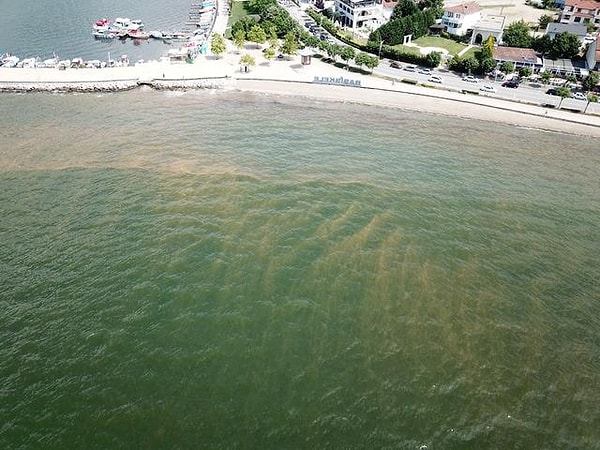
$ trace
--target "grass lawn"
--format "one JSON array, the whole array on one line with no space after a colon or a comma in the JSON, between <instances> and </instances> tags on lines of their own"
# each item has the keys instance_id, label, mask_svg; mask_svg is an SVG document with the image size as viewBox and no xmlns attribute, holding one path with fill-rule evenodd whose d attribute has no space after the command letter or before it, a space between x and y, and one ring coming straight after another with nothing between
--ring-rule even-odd
<instances>
[{"instance_id":1,"label":"grass lawn","mask_svg":"<svg viewBox=\"0 0 600 450\"><path fill-rule=\"evenodd\" d=\"M405 53L413 54L416 55L420 55L420 51L417 47L413 47L401 45L397 45L393 46L393 48L397 49Z\"/></svg>"},{"instance_id":2,"label":"grass lawn","mask_svg":"<svg viewBox=\"0 0 600 450\"><path fill-rule=\"evenodd\" d=\"M457 54L466 47L466 45L458 43L452 40L439 37L429 36L424 36L414 40L412 42L417 45L421 47L438 47L446 49L450 55L455 55Z\"/></svg>"},{"instance_id":3,"label":"grass lawn","mask_svg":"<svg viewBox=\"0 0 600 450\"><path fill-rule=\"evenodd\" d=\"M227 30L224 36L228 39L232 38L231 37L231 33L230 31L232 24L236 22L243 17L249 14L245 7L246 2L242 1L232 1L230 13L227 26Z\"/></svg>"},{"instance_id":4,"label":"grass lawn","mask_svg":"<svg viewBox=\"0 0 600 450\"><path fill-rule=\"evenodd\" d=\"M471 57L471 56L475 56L476 52L480 52L478 51L482 50L478 47L474 47L465 52L466 53L461 56L464 59Z\"/></svg>"}]
</instances>

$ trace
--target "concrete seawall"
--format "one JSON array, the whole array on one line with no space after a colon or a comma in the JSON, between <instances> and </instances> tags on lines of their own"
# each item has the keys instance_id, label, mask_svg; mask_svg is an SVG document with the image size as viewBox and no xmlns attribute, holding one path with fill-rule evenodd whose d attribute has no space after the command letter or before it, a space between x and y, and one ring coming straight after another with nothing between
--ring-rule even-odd
<instances>
[{"instance_id":1,"label":"concrete seawall","mask_svg":"<svg viewBox=\"0 0 600 450\"><path fill-rule=\"evenodd\" d=\"M221 89L226 87L232 80L227 77L215 78L177 79L170 80L166 79L146 80L142 81L137 79L113 81L66 82L0 82L0 92L10 93L45 92L75 93L76 92L86 93L99 92L117 92L131 90L143 86L148 86L154 89L159 90L200 89Z\"/></svg>"},{"instance_id":2,"label":"concrete seawall","mask_svg":"<svg viewBox=\"0 0 600 450\"><path fill-rule=\"evenodd\" d=\"M115 92L131 90L141 86L148 86L158 90L204 88L223 88L231 81L233 70L231 66L220 61L212 61L208 64L175 64L153 63L137 64L133 66L95 69L89 68L60 70L48 68L0 68L0 92Z\"/></svg>"}]
</instances>

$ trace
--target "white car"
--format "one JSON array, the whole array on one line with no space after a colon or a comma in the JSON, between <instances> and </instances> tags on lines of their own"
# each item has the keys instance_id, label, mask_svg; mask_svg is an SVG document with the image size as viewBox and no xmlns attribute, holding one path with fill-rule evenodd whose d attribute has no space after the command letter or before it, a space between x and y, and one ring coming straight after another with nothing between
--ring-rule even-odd
<instances>
[{"instance_id":1,"label":"white car","mask_svg":"<svg viewBox=\"0 0 600 450\"><path fill-rule=\"evenodd\" d=\"M475 76L467 75L462 78L462 80L467 82L476 83L478 82L477 78L473 77Z\"/></svg>"},{"instance_id":2,"label":"white car","mask_svg":"<svg viewBox=\"0 0 600 450\"><path fill-rule=\"evenodd\" d=\"M432 75L428 80L429 82L438 83L440 84L443 83L443 80L441 76L436 75Z\"/></svg>"},{"instance_id":3,"label":"white car","mask_svg":"<svg viewBox=\"0 0 600 450\"><path fill-rule=\"evenodd\" d=\"M484 85L480 87L480 91L488 93L496 93L496 88L490 85Z\"/></svg>"},{"instance_id":4,"label":"white car","mask_svg":"<svg viewBox=\"0 0 600 450\"><path fill-rule=\"evenodd\" d=\"M432 70L428 68L420 68L419 71L419 73L427 75L431 75L432 74Z\"/></svg>"},{"instance_id":5,"label":"white car","mask_svg":"<svg viewBox=\"0 0 600 450\"><path fill-rule=\"evenodd\" d=\"M581 100L587 100L587 96L582 92L574 92L572 95L573 100L574 99Z\"/></svg>"}]
</instances>

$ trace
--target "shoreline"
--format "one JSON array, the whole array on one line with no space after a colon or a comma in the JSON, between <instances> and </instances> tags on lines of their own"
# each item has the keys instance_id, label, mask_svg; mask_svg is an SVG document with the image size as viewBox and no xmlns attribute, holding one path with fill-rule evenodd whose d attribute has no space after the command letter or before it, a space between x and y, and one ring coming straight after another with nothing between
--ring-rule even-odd
<instances>
[{"instance_id":1,"label":"shoreline","mask_svg":"<svg viewBox=\"0 0 600 450\"><path fill-rule=\"evenodd\" d=\"M57 69L0 68L0 93L93 93L122 92L146 86L156 90L227 89L293 97L306 97L318 100L345 102L422 112L515 125L520 127L585 136L600 137L600 117L592 114L577 114L568 111L545 108L539 105L518 102L490 96L474 95L436 87L395 82L375 76L349 72L314 58L310 66L302 66L294 57L285 60L259 63L249 72L240 72L237 62L241 54L232 50L223 57L203 56L192 64L147 63L118 68L57 70ZM341 78L351 78L350 82L358 82L360 86L344 86L314 82L324 77ZM263 59L258 49L245 49L244 53L253 53L257 61Z\"/></svg>"}]
</instances>

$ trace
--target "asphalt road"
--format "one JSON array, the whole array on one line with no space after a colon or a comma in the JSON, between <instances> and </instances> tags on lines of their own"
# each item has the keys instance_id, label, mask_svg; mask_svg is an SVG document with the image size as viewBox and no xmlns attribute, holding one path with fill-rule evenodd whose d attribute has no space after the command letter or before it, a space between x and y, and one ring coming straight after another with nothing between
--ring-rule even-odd
<instances>
[{"instance_id":1,"label":"asphalt road","mask_svg":"<svg viewBox=\"0 0 600 450\"><path fill-rule=\"evenodd\" d=\"M419 72L418 68L414 72L404 69L412 64L400 62L402 68L398 69L390 67L391 60L383 59L373 72L375 75L393 78L399 81L403 79L410 79L417 80L419 84L428 84L437 86L438 88L459 91L465 90L476 91L483 95L519 102L526 102L557 107L560 103L561 109L570 109L583 112L587 106L587 112L600 114L600 103L591 103L587 105L587 101L569 98L563 100L561 105L561 97L545 94L550 86L540 84L524 82L517 88L502 87L503 80L497 79L486 79L478 78L476 83L463 81L462 76L443 68L434 69L432 74L424 74ZM291 0L279 0L280 4L286 8L294 18L304 27L304 21L311 18ZM435 83L428 81L433 74L442 78L442 83ZM484 85L494 87L495 92L485 92L480 89ZM329 39L337 41L341 45L346 45L330 36Z\"/></svg>"}]
</instances>

